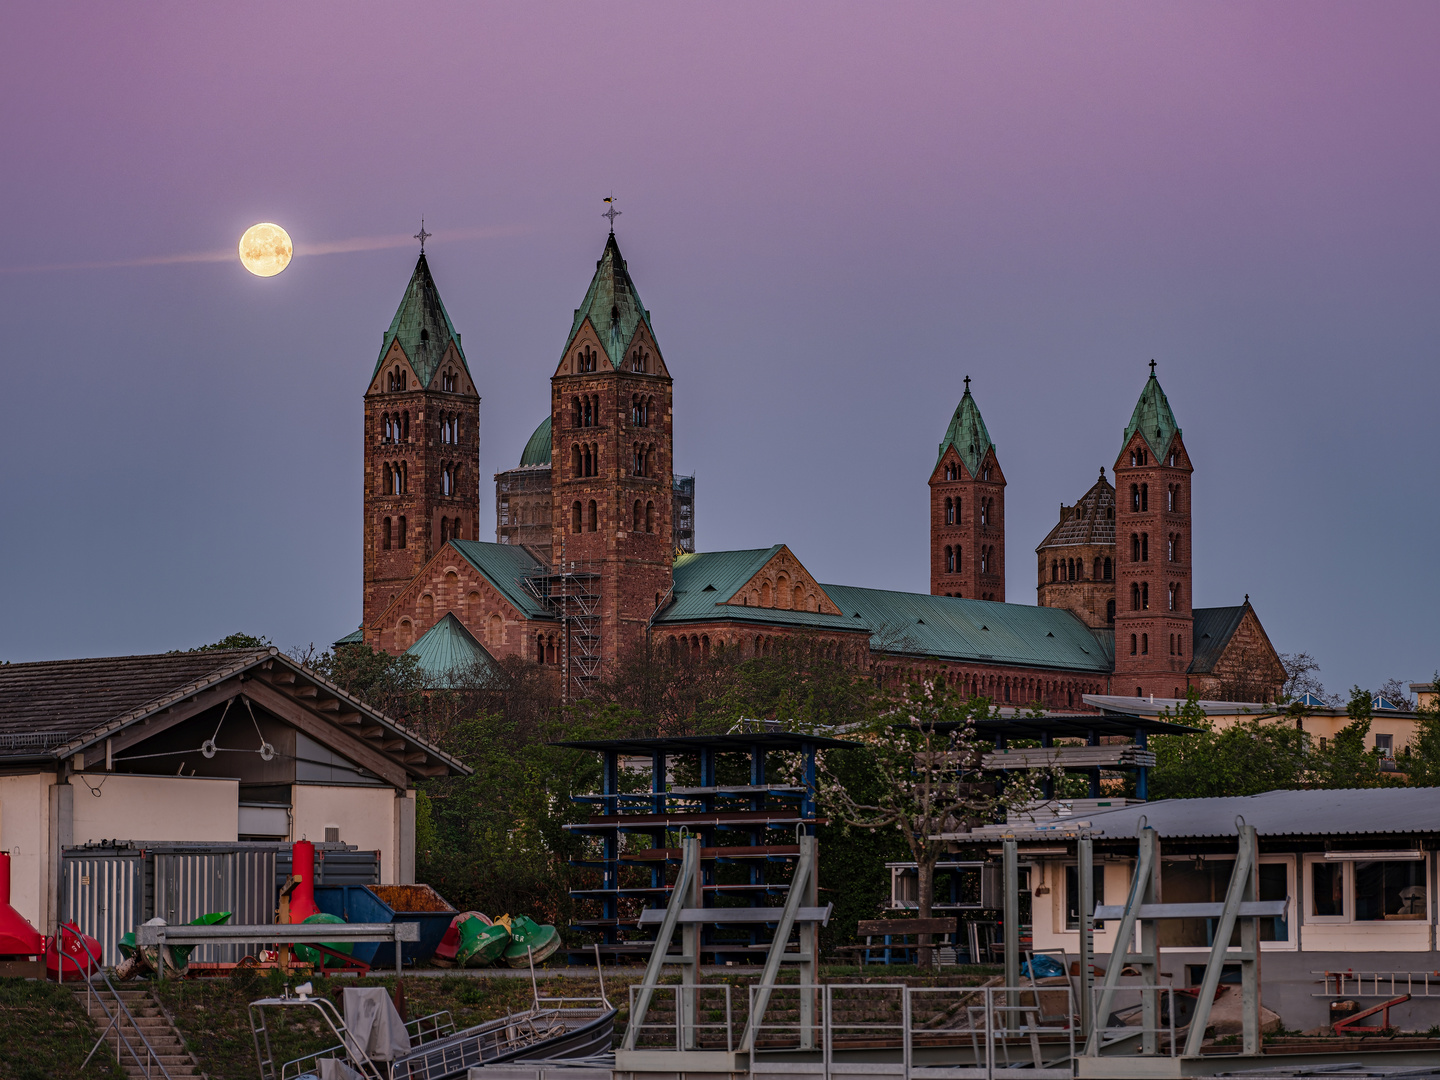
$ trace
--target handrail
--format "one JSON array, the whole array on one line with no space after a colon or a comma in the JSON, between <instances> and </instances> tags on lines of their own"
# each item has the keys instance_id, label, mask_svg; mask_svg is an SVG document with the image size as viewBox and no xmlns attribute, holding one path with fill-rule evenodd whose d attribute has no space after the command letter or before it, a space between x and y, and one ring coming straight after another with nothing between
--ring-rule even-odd
<instances>
[{"instance_id":1,"label":"handrail","mask_svg":"<svg viewBox=\"0 0 1440 1080\"><path fill-rule=\"evenodd\" d=\"M132 1029L146 1048L146 1060L142 1061L104 1000L103 996L94 993L93 975L87 977L78 960L73 961L87 986L87 1014L89 1000L93 997L100 1005L109 1022L82 1063L82 1072L101 1044L111 1028L115 1029L117 1040L116 1057L120 1058L119 1049L121 1043L147 1078L152 1076L150 1065L152 1061L166 1080L171 1080L170 1075L111 981L99 959L91 950L81 933L62 923L57 936L56 950L59 961L59 981L63 987L64 965L67 955L59 940L67 931L74 936L93 964L119 1009L129 1021Z\"/></svg>"}]
</instances>

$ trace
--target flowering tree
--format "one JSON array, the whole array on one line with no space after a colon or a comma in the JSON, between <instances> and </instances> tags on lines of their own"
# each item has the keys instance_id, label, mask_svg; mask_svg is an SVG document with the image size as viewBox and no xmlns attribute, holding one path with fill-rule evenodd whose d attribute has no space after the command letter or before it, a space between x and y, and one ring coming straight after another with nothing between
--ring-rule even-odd
<instances>
[{"instance_id":1,"label":"flowering tree","mask_svg":"<svg viewBox=\"0 0 1440 1080\"><path fill-rule=\"evenodd\" d=\"M918 914L921 919L932 917L935 865L948 846L938 835L966 831L974 825L991 822L1004 810L1041 798L1040 773L1011 773L1003 783L981 773L982 754L992 746L975 728L976 721L998 715L987 698L963 699L958 691L942 682L913 684L892 698L875 716L843 732L845 738L864 744L863 758L878 782L861 787L843 780L831 751L817 757L817 796L829 817L846 826L871 830L895 828L902 834L918 872ZM932 960L928 934L919 937L921 963L928 966Z\"/></svg>"}]
</instances>

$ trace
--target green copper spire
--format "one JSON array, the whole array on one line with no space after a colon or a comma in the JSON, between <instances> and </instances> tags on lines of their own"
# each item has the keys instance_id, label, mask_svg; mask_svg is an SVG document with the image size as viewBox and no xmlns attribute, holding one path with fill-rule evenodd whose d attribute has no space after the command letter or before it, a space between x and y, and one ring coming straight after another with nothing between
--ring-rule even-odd
<instances>
[{"instance_id":1,"label":"green copper spire","mask_svg":"<svg viewBox=\"0 0 1440 1080\"><path fill-rule=\"evenodd\" d=\"M565 348L567 352L587 317L596 331L612 365L618 369L639 324L643 320L652 337L654 333L647 311L643 305L620 252L615 236L610 233L596 271L581 307L576 309L572 326Z\"/></svg>"},{"instance_id":2,"label":"green copper spire","mask_svg":"<svg viewBox=\"0 0 1440 1080\"><path fill-rule=\"evenodd\" d=\"M981 464L987 452L993 445L982 417L969 388L970 377L966 375L964 393L940 445L937 461L944 455L947 447L953 445L972 477L978 476Z\"/></svg>"},{"instance_id":3,"label":"green copper spire","mask_svg":"<svg viewBox=\"0 0 1440 1080\"><path fill-rule=\"evenodd\" d=\"M425 256L422 252L392 323L384 336L382 347L372 378L378 373L393 342L398 341L421 383L422 388L428 385L453 340L461 363L469 374L459 336L455 331L439 295Z\"/></svg>"},{"instance_id":4,"label":"green copper spire","mask_svg":"<svg viewBox=\"0 0 1440 1080\"><path fill-rule=\"evenodd\" d=\"M1122 451L1138 430L1142 434L1156 461L1163 459L1174 436L1182 433L1171 408L1155 374L1155 363L1152 359L1150 376L1138 400L1130 421L1125 430Z\"/></svg>"}]
</instances>

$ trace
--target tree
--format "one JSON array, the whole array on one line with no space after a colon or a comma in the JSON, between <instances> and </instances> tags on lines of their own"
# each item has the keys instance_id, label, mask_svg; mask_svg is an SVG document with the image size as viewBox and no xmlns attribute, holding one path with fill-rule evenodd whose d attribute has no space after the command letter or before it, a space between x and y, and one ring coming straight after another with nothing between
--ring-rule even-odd
<instances>
[{"instance_id":1,"label":"tree","mask_svg":"<svg viewBox=\"0 0 1440 1080\"><path fill-rule=\"evenodd\" d=\"M1279 654L1286 678L1281 691L1282 697L1287 700L1298 699L1309 693L1323 700L1330 701L1318 676L1320 665L1314 657L1305 652Z\"/></svg>"},{"instance_id":2,"label":"tree","mask_svg":"<svg viewBox=\"0 0 1440 1080\"><path fill-rule=\"evenodd\" d=\"M1416 733L1406 748L1406 769L1410 783L1417 786L1440 786L1440 696L1436 696L1430 705L1417 707L1418 720ZM1436 672L1432 684L1434 688L1440 689L1440 672Z\"/></svg>"},{"instance_id":3,"label":"tree","mask_svg":"<svg viewBox=\"0 0 1440 1080\"><path fill-rule=\"evenodd\" d=\"M1375 695L1385 698L1403 710L1413 710L1416 704L1415 699L1410 695L1408 682L1398 678L1390 678L1381 685Z\"/></svg>"},{"instance_id":4,"label":"tree","mask_svg":"<svg viewBox=\"0 0 1440 1080\"><path fill-rule=\"evenodd\" d=\"M847 826L871 831L897 829L917 867L919 918L932 917L935 865L949 845L937 835L964 831L978 823L991 821L1001 810L1039 799L1042 793L1032 774L1016 773L1003 789L980 772L981 757L988 745L975 729L975 721L992 715L992 704L984 698L963 699L958 689L940 681L911 685L888 700L875 716L844 730L844 737L863 743L862 755L879 782L862 789L847 784L842 766L827 750L817 755L817 795L829 816ZM928 934L919 938L921 963L928 967L932 960Z\"/></svg>"},{"instance_id":5,"label":"tree","mask_svg":"<svg viewBox=\"0 0 1440 1080\"><path fill-rule=\"evenodd\" d=\"M212 644L204 645L188 650L192 652L214 651L221 650L270 648L273 643L266 637L259 637L237 632L229 635Z\"/></svg>"},{"instance_id":6,"label":"tree","mask_svg":"<svg viewBox=\"0 0 1440 1080\"><path fill-rule=\"evenodd\" d=\"M1346 709L1351 721L1331 738L1324 749L1315 755L1315 786L1332 789L1363 788L1398 785L1404 782L1399 777L1387 776L1381 769L1382 755L1378 749L1366 747L1373 709L1373 698L1370 692L1354 686Z\"/></svg>"},{"instance_id":7,"label":"tree","mask_svg":"<svg viewBox=\"0 0 1440 1080\"><path fill-rule=\"evenodd\" d=\"M1173 714L1163 709L1161 718L1201 729L1197 734L1156 736L1148 741L1158 763L1148 774L1151 799L1251 795L1269 790L1307 787L1307 775L1313 763L1309 735L1298 727L1282 721L1253 719L1217 729L1198 703L1198 693L1192 687L1185 702Z\"/></svg>"}]
</instances>

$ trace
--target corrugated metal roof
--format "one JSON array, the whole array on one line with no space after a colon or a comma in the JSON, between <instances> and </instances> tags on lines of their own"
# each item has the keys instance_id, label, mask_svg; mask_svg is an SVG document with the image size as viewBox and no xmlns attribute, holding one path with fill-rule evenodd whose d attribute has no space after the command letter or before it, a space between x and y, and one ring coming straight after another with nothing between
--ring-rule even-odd
<instances>
[{"instance_id":1,"label":"corrugated metal roof","mask_svg":"<svg viewBox=\"0 0 1440 1080\"><path fill-rule=\"evenodd\" d=\"M448 612L406 650L406 654L415 656L419 667L426 677L426 685L432 687L450 686L457 674L493 668L494 659L453 614Z\"/></svg>"},{"instance_id":2,"label":"corrugated metal roof","mask_svg":"<svg viewBox=\"0 0 1440 1080\"><path fill-rule=\"evenodd\" d=\"M1165 395L1153 370L1137 402L1130 421L1125 430L1122 446L1122 452L1137 430L1141 433L1149 447L1156 462L1162 461L1174 436L1182 433Z\"/></svg>"},{"instance_id":3,"label":"corrugated metal roof","mask_svg":"<svg viewBox=\"0 0 1440 1080\"><path fill-rule=\"evenodd\" d=\"M613 366L618 369L639 324L643 319L653 339L654 334L647 311L639 297L613 233L609 237L582 305L576 309L572 327L565 346L567 352L587 317L594 328Z\"/></svg>"},{"instance_id":4,"label":"corrugated metal roof","mask_svg":"<svg viewBox=\"0 0 1440 1080\"><path fill-rule=\"evenodd\" d=\"M548 415L535 430L525 445L519 464L521 467L541 465L550 465L552 460L552 418Z\"/></svg>"},{"instance_id":5,"label":"corrugated metal roof","mask_svg":"<svg viewBox=\"0 0 1440 1080\"><path fill-rule=\"evenodd\" d=\"M1136 837L1141 817L1163 838L1236 837L1236 816L1257 828L1262 845L1266 837L1292 836L1319 837L1382 835L1429 835L1440 833L1440 788L1382 788L1302 791L1273 791L1251 796L1162 800L1142 805L1083 814L1096 838L1119 839Z\"/></svg>"},{"instance_id":6,"label":"corrugated metal roof","mask_svg":"<svg viewBox=\"0 0 1440 1080\"><path fill-rule=\"evenodd\" d=\"M1037 552L1054 547L1081 545L1100 545L1115 546L1115 490L1106 479L1102 468L1099 480L1071 507L1062 505L1060 520L1037 548Z\"/></svg>"},{"instance_id":7,"label":"corrugated metal roof","mask_svg":"<svg viewBox=\"0 0 1440 1080\"><path fill-rule=\"evenodd\" d=\"M357 644L363 643L363 628L357 628L356 630L338 639L332 644L332 648L344 645Z\"/></svg>"},{"instance_id":8,"label":"corrugated metal roof","mask_svg":"<svg viewBox=\"0 0 1440 1080\"><path fill-rule=\"evenodd\" d=\"M940 445L937 457L937 464L944 455L947 446L953 445L972 477L977 476L986 453L993 445L982 417L968 386L967 378L967 386Z\"/></svg>"},{"instance_id":9,"label":"corrugated metal roof","mask_svg":"<svg viewBox=\"0 0 1440 1080\"><path fill-rule=\"evenodd\" d=\"M683 555L675 561L675 601L655 620L657 625L721 619L761 624L783 624L842 631L868 630L872 649L893 654L935 657L939 659L1106 672L1112 667L1113 636L1094 632L1067 610L824 584L820 587L842 609L840 616L780 609L737 606L726 603L780 550L781 544L770 548Z\"/></svg>"},{"instance_id":10,"label":"corrugated metal roof","mask_svg":"<svg viewBox=\"0 0 1440 1080\"><path fill-rule=\"evenodd\" d=\"M1196 674L1210 673L1239 626L1248 607L1248 603L1236 607L1198 608L1193 610L1193 633L1192 656L1189 672Z\"/></svg>"},{"instance_id":11,"label":"corrugated metal roof","mask_svg":"<svg viewBox=\"0 0 1440 1080\"><path fill-rule=\"evenodd\" d=\"M531 618L551 618L550 613L522 584L521 578L542 565L521 546L477 541L452 539L448 542L476 571L480 573L519 611Z\"/></svg>"},{"instance_id":12,"label":"corrugated metal roof","mask_svg":"<svg viewBox=\"0 0 1440 1080\"><path fill-rule=\"evenodd\" d=\"M461 363L469 374L459 336L456 332L440 297L425 256L422 252L389 330L385 333L380 354L372 376L378 373L393 342L397 340L421 382L421 388L428 386L451 341L453 341Z\"/></svg>"}]
</instances>

